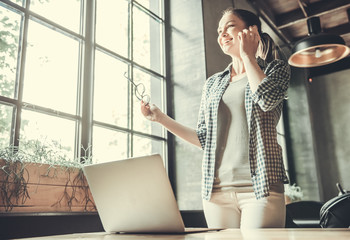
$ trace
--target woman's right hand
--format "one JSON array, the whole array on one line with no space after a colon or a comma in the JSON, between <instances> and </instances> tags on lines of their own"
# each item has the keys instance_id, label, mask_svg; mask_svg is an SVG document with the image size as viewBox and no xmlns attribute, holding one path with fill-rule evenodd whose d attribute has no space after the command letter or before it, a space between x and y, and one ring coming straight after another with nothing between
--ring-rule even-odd
<instances>
[{"instance_id":1,"label":"woman's right hand","mask_svg":"<svg viewBox=\"0 0 350 240\"><path fill-rule=\"evenodd\" d=\"M177 136L191 143L200 148L202 148L198 138L198 136L195 130L185 126L177 122L173 119L162 112L156 105L152 104L145 104L142 100L141 102L141 111L144 116L149 120L154 121L160 123L163 127Z\"/></svg>"},{"instance_id":2,"label":"woman's right hand","mask_svg":"<svg viewBox=\"0 0 350 240\"><path fill-rule=\"evenodd\" d=\"M160 119L163 113L161 111L155 104L145 104L142 100L141 103L141 111L142 113L145 117L146 118L151 121L159 122Z\"/></svg>"}]
</instances>

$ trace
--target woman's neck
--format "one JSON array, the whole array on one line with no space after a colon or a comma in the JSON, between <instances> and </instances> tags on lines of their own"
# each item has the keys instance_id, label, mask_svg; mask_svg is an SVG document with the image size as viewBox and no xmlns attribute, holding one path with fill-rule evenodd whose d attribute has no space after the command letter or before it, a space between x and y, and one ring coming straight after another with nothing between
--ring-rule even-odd
<instances>
[{"instance_id":1,"label":"woman's neck","mask_svg":"<svg viewBox=\"0 0 350 240\"><path fill-rule=\"evenodd\" d=\"M232 63L231 74L231 78L242 74L245 73L245 68L243 62L240 58L232 58Z\"/></svg>"}]
</instances>

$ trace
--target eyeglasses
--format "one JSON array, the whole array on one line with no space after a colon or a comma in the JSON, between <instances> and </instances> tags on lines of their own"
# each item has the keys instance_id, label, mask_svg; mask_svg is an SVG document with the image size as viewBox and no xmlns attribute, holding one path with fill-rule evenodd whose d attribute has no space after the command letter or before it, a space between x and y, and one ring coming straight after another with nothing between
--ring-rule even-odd
<instances>
[{"instance_id":1,"label":"eyeglasses","mask_svg":"<svg viewBox=\"0 0 350 240\"><path fill-rule=\"evenodd\" d=\"M130 81L133 85L135 89L135 96L136 96L138 100L143 101L144 104L147 105L149 104L150 100L150 96L146 94L145 93L145 87L143 83L136 84L127 76L127 72L125 72L124 75L124 77Z\"/></svg>"}]
</instances>

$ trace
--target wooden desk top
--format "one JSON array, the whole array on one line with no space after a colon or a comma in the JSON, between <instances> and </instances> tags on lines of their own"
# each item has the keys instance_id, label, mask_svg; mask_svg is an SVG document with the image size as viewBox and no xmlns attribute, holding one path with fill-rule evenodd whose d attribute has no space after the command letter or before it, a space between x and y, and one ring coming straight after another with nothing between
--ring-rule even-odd
<instances>
[{"instance_id":1,"label":"wooden desk top","mask_svg":"<svg viewBox=\"0 0 350 240\"><path fill-rule=\"evenodd\" d=\"M230 229L219 231L205 232L199 233L163 235L164 234L111 234L103 232L95 233L72 234L66 235L62 235L34 238L25 238L28 239L35 239L39 240L48 239L60 239L64 240L73 239L85 239L94 240L92 239L100 240L140 240L145 239L149 240L154 239L158 239L195 240L212 240L229 239L236 240L243 239L266 240L297 240L301 239L314 240L350 240L350 229L315 229L307 228L305 229L260 229L245 231L242 232L238 229Z\"/></svg>"}]
</instances>

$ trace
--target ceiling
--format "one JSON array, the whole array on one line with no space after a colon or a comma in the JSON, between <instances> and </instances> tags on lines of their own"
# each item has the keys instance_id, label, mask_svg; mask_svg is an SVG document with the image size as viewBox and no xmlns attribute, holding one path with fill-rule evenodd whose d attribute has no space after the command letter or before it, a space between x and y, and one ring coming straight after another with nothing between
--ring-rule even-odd
<instances>
[{"instance_id":1,"label":"ceiling","mask_svg":"<svg viewBox=\"0 0 350 240\"><path fill-rule=\"evenodd\" d=\"M323 32L341 36L350 48L350 0L249 0L259 12L261 16L274 31L287 45L291 46L297 41L307 36L308 36L307 20L309 17L316 16L320 17L321 27Z\"/></svg>"}]
</instances>

